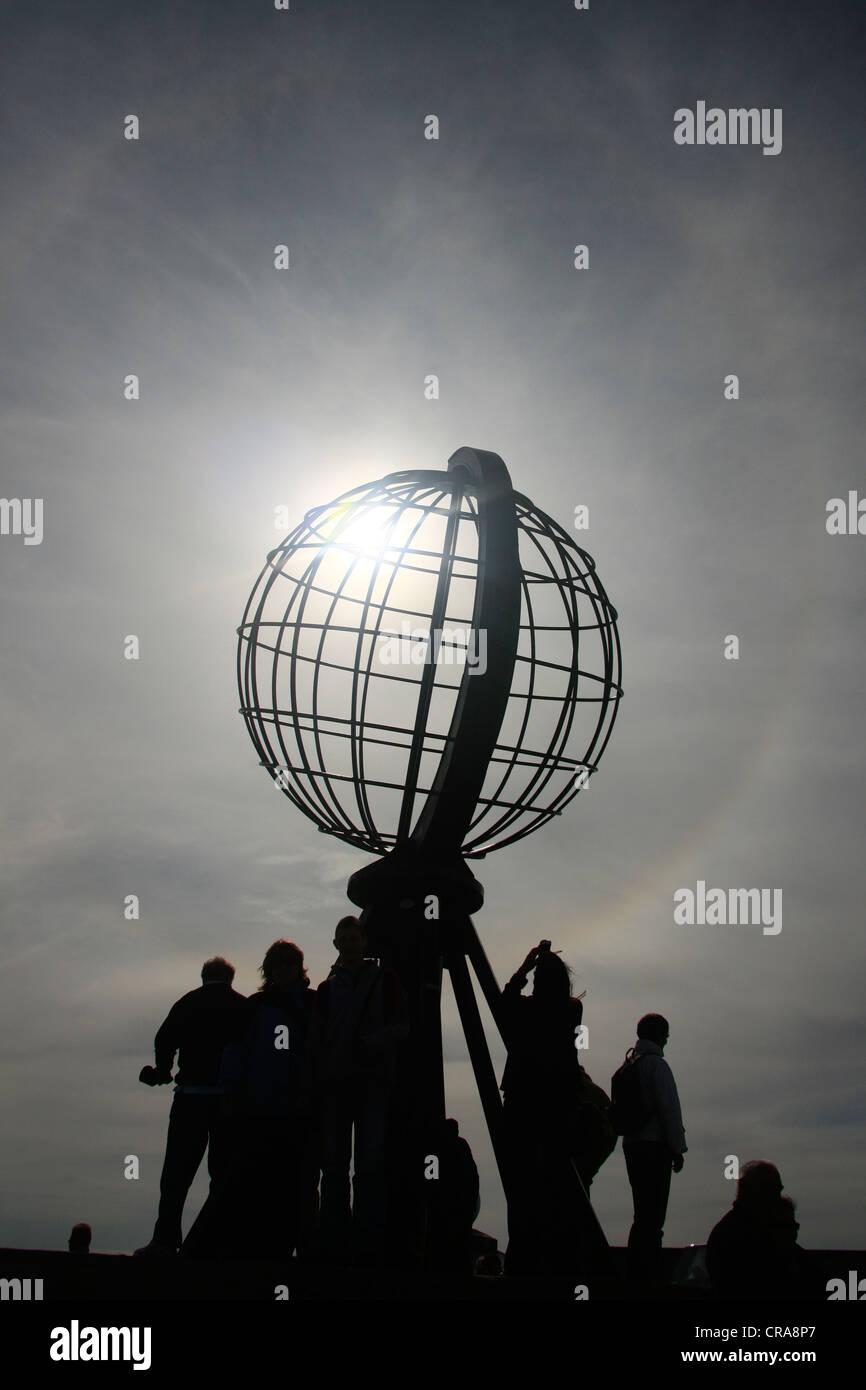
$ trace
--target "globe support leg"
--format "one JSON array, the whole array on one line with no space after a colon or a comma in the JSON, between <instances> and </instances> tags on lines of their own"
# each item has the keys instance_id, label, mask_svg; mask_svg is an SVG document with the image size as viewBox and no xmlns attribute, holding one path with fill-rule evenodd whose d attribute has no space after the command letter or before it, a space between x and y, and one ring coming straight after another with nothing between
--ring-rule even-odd
<instances>
[{"instance_id":1,"label":"globe support leg","mask_svg":"<svg viewBox=\"0 0 866 1390\"><path fill-rule=\"evenodd\" d=\"M502 1036L500 1013L501 992L471 918L467 918L464 929L464 950L471 963L499 1032Z\"/></svg>"},{"instance_id":2,"label":"globe support leg","mask_svg":"<svg viewBox=\"0 0 866 1390\"><path fill-rule=\"evenodd\" d=\"M486 1122L504 1191L508 1195L507 1160L502 1129L502 1107L500 1095L465 957L462 951L455 948L448 952L446 960Z\"/></svg>"}]
</instances>

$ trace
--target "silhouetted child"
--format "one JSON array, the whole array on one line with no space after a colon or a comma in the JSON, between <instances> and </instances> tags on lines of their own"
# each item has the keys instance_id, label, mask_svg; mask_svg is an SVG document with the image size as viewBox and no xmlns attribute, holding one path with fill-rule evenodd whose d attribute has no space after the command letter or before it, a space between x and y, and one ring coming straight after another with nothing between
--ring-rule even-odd
<instances>
[{"instance_id":1,"label":"silhouetted child","mask_svg":"<svg viewBox=\"0 0 866 1390\"><path fill-rule=\"evenodd\" d=\"M77 1223L72 1229L68 1241L68 1249L69 1253L80 1255L89 1255L92 1236L91 1227L86 1223Z\"/></svg>"},{"instance_id":2,"label":"silhouetted child","mask_svg":"<svg viewBox=\"0 0 866 1390\"><path fill-rule=\"evenodd\" d=\"M480 1188L478 1171L468 1142L459 1135L458 1121L447 1118L438 1134L431 1137L427 1158L436 1157L439 1176L426 1176L433 1165L428 1162L425 1168L424 1193L427 1216L426 1264L429 1269L467 1273L472 1271L472 1234L473 1224L480 1208Z\"/></svg>"}]
</instances>

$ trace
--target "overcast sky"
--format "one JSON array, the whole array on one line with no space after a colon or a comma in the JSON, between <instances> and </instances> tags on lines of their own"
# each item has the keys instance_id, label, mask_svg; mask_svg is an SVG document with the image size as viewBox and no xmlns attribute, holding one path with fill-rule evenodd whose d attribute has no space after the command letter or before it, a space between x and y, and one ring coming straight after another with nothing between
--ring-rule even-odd
<instances>
[{"instance_id":1,"label":"overcast sky","mask_svg":"<svg viewBox=\"0 0 866 1390\"><path fill-rule=\"evenodd\" d=\"M11 1141L3 1146L0 1244L62 1247L73 1221L90 1221L96 1250L130 1250L150 1238L171 1095L137 1084L157 1027L211 954L226 953L246 994L268 943L283 935L303 946L314 984L326 976L348 876L370 857L322 835L273 788L238 716L234 634L285 505L294 526L309 508L400 468L440 469L462 444L499 452L517 488L569 529L578 504L590 508L586 547L620 616L625 700L598 774L565 814L531 837L473 866L487 893L475 923L501 984L542 935L573 965L591 1034L585 1067L606 1089L645 1011L665 1013L690 1150L669 1202L665 1243L702 1242L734 1196L724 1157L772 1159L797 1203L803 1246L864 1248L863 826L866 536L827 534L827 502L866 485L863 466L862 11L781 1L569 4L568 0L372 3L241 0L64 4L7 3L2 84L2 496L43 500L42 543L2 534L2 1107ZM506 1239L505 1210L452 997L445 991L446 1090L482 1171L481 1228ZM673 894L697 885L782 891L783 928L675 924ZM782 110L782 147L675 144L674 111L698 106ZM596 1209L612 1244L624 1244L632 1214L624 1162L617 1151L594 1184ZM123 1179L127 1154L141 1157L140 1181ZM140 920L124 920L126 895L140 897ZM140 660L124 659L126 635L139 636ZM290 247L289 269L274 269L275 245ZM124 399L124 377L135 373L141 399ZM206 1190L201 1176L189 1198L188 1221ZM574 269L575 245L589 247L589 268ZM739 660L724 659L726 636L739 637ZM128 115L139 117L139 139L123 138Z\"/></svg>"}]
</instances>

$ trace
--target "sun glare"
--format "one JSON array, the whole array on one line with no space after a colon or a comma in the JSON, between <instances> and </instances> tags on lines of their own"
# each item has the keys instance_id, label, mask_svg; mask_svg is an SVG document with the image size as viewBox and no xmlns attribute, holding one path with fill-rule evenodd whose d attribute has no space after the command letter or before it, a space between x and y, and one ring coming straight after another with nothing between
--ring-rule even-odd
<instances>
[{"instance_id":1,"label":"sun glare","mask_svg":"<svg viewBox=\"0 0 866 1390\"><path fill-rule=\"evenodd\" d=\"M377 559L382 557L390 545L389 534L394 518L393 509L378 505L361 509L352 506L335 514L328 529L327 541L340 547L344 546L360 556Z\"/></svg>"}]
</instances>

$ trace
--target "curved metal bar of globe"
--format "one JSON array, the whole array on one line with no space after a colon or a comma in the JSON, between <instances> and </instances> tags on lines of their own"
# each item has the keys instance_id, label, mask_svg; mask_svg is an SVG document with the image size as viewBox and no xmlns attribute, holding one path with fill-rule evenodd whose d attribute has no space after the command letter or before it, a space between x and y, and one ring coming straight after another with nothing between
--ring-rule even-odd
<instances>
[{"instance_id":1,"label":"curved metal bar of globe","mask_svg":"<svg viewBox=\"0 0 866 1390\"><path fill-rule=\"evenodd\" d=\"M502 994L471 917L468 916L463 927L462 946L472 965L502 1041L507 1044L501 1013L502 1005Z\"/></svg>"},{"instance_id":2,"label":"curved metal bar of globe","mask_svg":"<svg viewBox=\"0 0 866 1390\"><path fill-rule=\"evenodd\" d=\"M405 774L405 785L397 831L397 844L403 844L408 840L411 829L419 774L427 732L427 726L436 678L435 662L425 664L422 674L410 751ZM453 477L449 511L431 616L431 645L435 640L433 634L441 631L447 609L448 598L453 572L455 550L463 504L463 492L460 475Z\"/></svg>"},{"instance_id":3,"label":"curved metal bar of globe","mask_svg":"<svg viewBox=\"0 0 866 1390\"><path fill-rule=\"evenodd\" d=\"M449 459L449 472L461 472L465 477L467 490L476 492L478 508L478 569L472 624L476 634L484 633L486 644L486 670L474 672L467 661L453 711L450 728L430 793L410 837L414 844L436 852L459 852L474 813L508 703L518 644L521 606L521 574L513 487L503 459L491 452L462 446Z\"/></svg>"}]
</instances>

